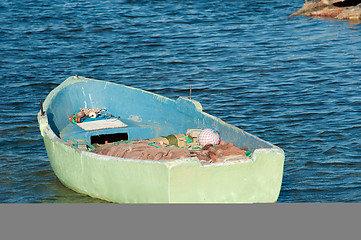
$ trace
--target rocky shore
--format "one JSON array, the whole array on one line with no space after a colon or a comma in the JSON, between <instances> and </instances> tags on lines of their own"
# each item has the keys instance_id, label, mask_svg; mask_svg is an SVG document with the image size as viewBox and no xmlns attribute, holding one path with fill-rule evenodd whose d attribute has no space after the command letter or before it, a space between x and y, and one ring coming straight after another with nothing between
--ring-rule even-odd
<instances>
[{"instance_id":1,"label":"rocky shore","mask_svg":"<svg viewBox=\"0 0 361 240\"><path fill-rule=\"evenodd\" d=\"M304 16L325 18L329 18L333 19L342 20L354 21L357 23L361 23L361 0L321 0L309 1L305 0L305 2L302 8L294 13L290 15L290 17L297 16Z\"/></svg>"}]
</instances>

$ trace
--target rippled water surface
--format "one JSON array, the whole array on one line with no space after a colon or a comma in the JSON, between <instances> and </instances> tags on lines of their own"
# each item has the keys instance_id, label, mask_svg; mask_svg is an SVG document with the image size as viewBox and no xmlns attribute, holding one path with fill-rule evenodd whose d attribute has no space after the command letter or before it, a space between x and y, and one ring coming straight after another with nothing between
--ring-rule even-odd
<instances>
[{"instance_id":1,"label":"rippled water surface","mask_svg":"<svg viewBox=\"0 0 361 240\"><path fill-rule=\"evenodd\" d=\"M346 22L302 17L288 18L287 16L300 8L304 2L300 0L223 0L106 1L67 1L1 0L0 6L0 141L2 152L0 156L0 203L103 202L68 190L58 181L50 167L36 118L39 107L39 99L43 100L50 91L68 77L77 74L82 76L111 81L145 89L174 99L180 96L187 96L190 84L193 90L192 97L201 102L205 111L272 143L284 149L286 156L283 183L278 202L361 202L361 42L361 24L353 25Z\"/></svg>"}]
</instances>

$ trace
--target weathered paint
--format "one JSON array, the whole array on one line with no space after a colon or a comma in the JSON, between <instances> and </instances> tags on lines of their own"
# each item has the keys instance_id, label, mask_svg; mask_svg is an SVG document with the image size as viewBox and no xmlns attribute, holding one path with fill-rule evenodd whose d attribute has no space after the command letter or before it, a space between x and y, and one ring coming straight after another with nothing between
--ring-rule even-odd
<instances>
[{"instance_id":1,"label":"weathered paint","mask_svg":"<svg viewBox=\"0 0 361 240\"><path fill-rule=\"evenodd\" d=\"M70 78L50 93L44 103L46 115L42 116L38 115L39 124L51 165L56 175L62 183L75 191L99 198L114 202L125 203L242 203L273 202L277 201L282 182L283 168L285 155L282 149L226 123L221 120L203 112L199 102L180 97L175 101L156 94L121 85L83 78ZM112 113L121 114L125 120L141 120L144 122L135 122L134 129L143 125L142 133L135 133L135 135L157 137L170 133L184 132L191 128L204 128L211 127L219 131L224 140L233 142L240 147L247 146L254 152L252 160L247 162L230 162L202 165L197 158L192 158L164 161L156 161L127 159L105 156L82 151L66 143L59 137L69 125L67 118L77 109L85 106L80 106L73 102L73 100L86 101L89 107L106 108ZM112 106L105 100L100 100L101 92L93 92L94 86L102 90L107 90L111 93L122 93L115 96L106 95ZM79 83L78 89L84 89L77 95L73 87ZM133 134L130 128L129 132L130 139ZM156 131L148 131L153 126ZM86 133L82 133L85 138L89 137ZM124 100L121 96L130 97Z\"/></svg>"}]
</instances>

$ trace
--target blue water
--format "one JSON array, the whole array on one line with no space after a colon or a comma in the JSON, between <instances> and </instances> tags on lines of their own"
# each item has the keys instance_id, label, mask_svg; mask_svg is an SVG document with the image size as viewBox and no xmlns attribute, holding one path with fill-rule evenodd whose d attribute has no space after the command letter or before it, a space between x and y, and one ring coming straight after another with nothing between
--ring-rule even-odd
<instances>
[{"instance_id":1,"label":"blue water","mask_svg":"<svg viewBox=\"0 0 361 240\"><path fill-rule=\"evenodd\" d=\"M301 17L287 18L305 2L300 0L226 0L100 1L96 0L70 1L0 0L0 203L103 202L74 192L62 185L51 170L37 123L36 115L39 110L39 100L43 100L50 91L68 77L76 74L82 76L111 81L145 89L174 99L180 96L188 96L188 88L192 85L192 98L201 102L205 111L272 143L284 149L286 156L282 189L278 201L283 202L361 202L361 24L352 24L342 21Z\"/></svg>"}]
</instances>

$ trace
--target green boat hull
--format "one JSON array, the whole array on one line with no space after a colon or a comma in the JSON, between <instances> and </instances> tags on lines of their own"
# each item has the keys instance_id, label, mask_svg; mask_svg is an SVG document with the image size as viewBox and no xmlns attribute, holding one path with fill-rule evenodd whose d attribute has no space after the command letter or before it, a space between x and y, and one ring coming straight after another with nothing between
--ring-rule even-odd
<instances>
[{"instance_id":1,"label":"green boat hull","mask_svg":"<svg viewBox=\"0 0 361 240\"><path fill-rule=\"evenodd\" d=\"M81 150L65 142L54 132L49 123L47 114L42 115L38 113L38 120L41 133L43 137L48 157L55 174L64 185L73 190L93 197L119 203L268 203L277 201L281 188L285 155L283 150L273 145L269 148L259 148L254 150L251 160L244 162L234 161L202 165L198 158L194 157L182 159L161 161L127 159L101 155ZM49 102L45 103L45 108L49 107ZM230 125L220 121L220 124Z\"/></svg>"}]
</instances>

